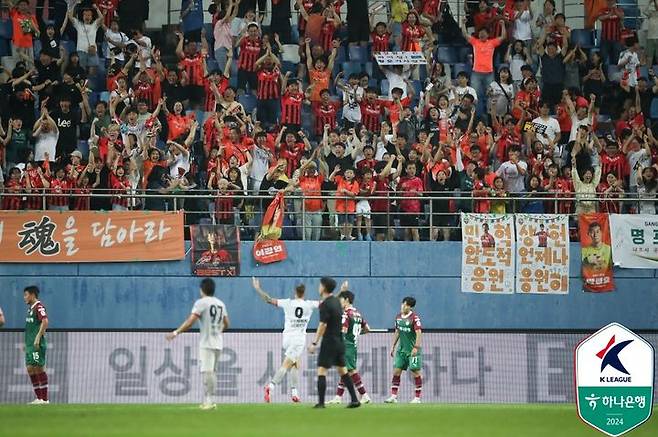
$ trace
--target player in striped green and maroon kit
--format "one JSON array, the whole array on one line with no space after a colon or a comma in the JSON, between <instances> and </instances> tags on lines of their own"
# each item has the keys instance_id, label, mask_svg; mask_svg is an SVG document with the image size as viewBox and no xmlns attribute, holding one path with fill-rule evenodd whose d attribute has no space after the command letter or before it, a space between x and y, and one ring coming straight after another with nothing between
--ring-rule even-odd
<instances>
[{"instance_id":1,"label":"player in striped green and maroon kit","mask_svg":"<svg viewBox=\"0 0 658 437\"><path fill-rule=\"evenodd\" d=\"M24 301L29 306L26 318L25 333L25 360L28 374L32 383L36 398L31 404L48 404L48 379L44 369L46 362L46 351L47 345L45 336L45 332L48 326L48 319L45 307L38 299L39 291L38 287L34 286L29 286L24 289Z\"/></svg>"},{"instance_id":2,"label":"player in striped green and maroon kit","mask_svg":"<svg viewBox=\"0 0 658 437\"><path fill-rule=\"evenodd\" d=\"M348 285L346 281L341 288L341 292L338 296L343 309L342 324L343 339L345 346L345 359L347 369L356 389L361 395L360 403L367 404L372 402L364 386L360 375L357 370L357 351L358 339L360 335L368 333L370 330L369 326L358 310L352 306L355 298L354 293L346 289ZM336 397L327 403L331 404L340 404L345 390L343 383L339 381Z\"/></svg>"},{"instance_id":3,"label":"player in striped green and maroon kit","mask_svg":"<svg viewBox=\"0 0 658 437\"><path fill-rule=\"evenodd\" d=\"M422 368L421 343L422 328L420 319L414 310L416 302L415 298L411 297L405 297L402 302L401 307L401 312L396 316L394 340L390 356L394 356L394 367L391 391L391 396L384 401L387 403L397 403L397 398L400 382L400 377L403 370L408 370L414 375L415 389L415 396L411 403L421 403L420 399L422 390L422 377L421 372ZM396 352L395 349L399 341L399 346Z\"/></svg>"}]
</instances>

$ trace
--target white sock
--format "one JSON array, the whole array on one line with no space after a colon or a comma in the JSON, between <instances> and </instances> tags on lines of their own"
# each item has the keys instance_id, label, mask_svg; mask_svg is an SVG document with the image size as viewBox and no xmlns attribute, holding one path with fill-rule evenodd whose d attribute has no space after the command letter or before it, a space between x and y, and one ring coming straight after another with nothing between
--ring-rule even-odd
<instances>
[{"instance_id":1,"label":"white sock","mask_svg":"<svg viewBox=\"0 0 658 437\"><path fill-rule=\"evenodd\" d=\"M280 384L287 371L284 367L280 367L276 372L274 376L271 381L271 384L276 385Z\"/></svg>"},{"instance_id":2,"label":"white sock","mask_svg":"<svg viewBox=\"0 0 658 437\"><path fill-rule=\"evenodd\" d=\"M216 384L216 376L214 372L203 372L204 391L205 395L205 403L208 404L212 403L212 396L213 396Z\"/></svg>"},{"instance_id":3,"label":"white sock","mask_svg":"<svg viewBox=\"0 0 658 437\"><path fill-rule=\"evenodd\" d=\"M298 396L298 392L297 389L299 382L299 371L296 367L292 367L290 370L289 377L289 383L291 387L292 396Z\"/></svg>"}]
</instances>

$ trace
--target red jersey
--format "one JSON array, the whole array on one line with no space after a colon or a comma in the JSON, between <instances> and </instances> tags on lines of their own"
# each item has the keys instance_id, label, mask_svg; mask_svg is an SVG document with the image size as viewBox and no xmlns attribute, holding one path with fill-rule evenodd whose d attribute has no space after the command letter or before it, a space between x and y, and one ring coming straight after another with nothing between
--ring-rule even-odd
<instances>
[{"instance_id":1,"label":"red jersey","mask_svg":"<svg viewBox=\"0 0 658 437\"><path fill-rule=\"evenodd\" d=\"M625 156L621 152L614 156L609 155L603 150L600 155L601 170L601 174L605 176L608 172L613 172L618 179L623 179L629 175L630 171L628 162Z\"/></svg>"},{"instance_id":2,"label":"red jersey","mask_svg":"<svg viewBox=\"0 0 658 437\"><path fill-rule=\"evenodd\" d=\"M490 9L484 12L478 12L474 14L473 18L475 31L476 33L483 29L485 29L491 32L492 28L491 24L492 20L495 16L495 13L493 9Z\"/></svg>"},{"instance_id":3,"label":"red jersey","mask_svg":"<svg viewBox=\"0 0 658 437\"><path fill-rule=\"evenodd\" d=\"M324 179L322 175L309 177L305 176L301 176L299 180L299 185L302 192L305 197L320 196L321 192L322 183ZM319 198L310 198L304 200L305 204L305 212L315 212L322 211L323 207L323 200Z\"/></svg>"},{"instance_id":4,"label":"red jersey","mask_svg":"<svg viewBox=\"0 0 658 437\"><path fill-rule=\"evenodd\" d=\"M558 178L555 184L557 194L561 197L571 197L570 194L574 193L574 188L572 179ZM558 203L558 213L563 214L572 214L574 211L574 202L567 200L560 200Z\"/></svg>"},{"instance_id":5,"label":"red jersey","mask_svg":"<svg viewBox=\"0 0 658 437\"><path fill-rule=\"evenodd\" d=\"M204 92L206 97L204 105L204 110L207 112L216 112L216 97L211 88L211 83L210 79L206 78L204 80ZM229 80L223 75L215 85L217 89L220 94L223 94L225 90L229 87Z\"/></svg>"},{"instance_id":6,"label":"red jersey","mask_svg":"<svg viewBox=\"0 0 658 437\"><path fill-rule=\"evenodd\" d=\"M341 190L347 190L355 195L359 195L359 184L356 180L348 181L341 176L337 176L333 179L337 186L336 198L335 206L336 212L343 213L356 213L356 201L354 197L346 196Z\"/></svg>"},{"instance_id":7,"label":"red jersey","mask_svg":"<svg viewBox=\"0 0 658 437\"><path fill-rule=\"evenodd\" d=\"M91 189L88 187L78 187L73 190L73 193L77 195L73 199L73 209L79 211L90 210L90 199Z\"/></svg>"},{"instance_id":8,"label":"red jersey","mask_svg":"<svg viewBox=\"0 0 658 437\"><path fill-rule=\"evenodd\" d=\"M238 66L242 71L255 72L256 68L255 64L260 56L262 43L260 38L252 39L248 37L244 37L240 44L240 51L238 61Z\"/></svg>"},{"instance_id":9,"label":"red jersey","mask_svg":"<svg viewBox=\"0 0 658 437\"><path fill-rule=\"evenodd\" d=\"M286 91L281 98L281 124L288 125L286 124L301 125L301 120L302 106L304 99L304 95L302 92L292 93Z\"/></svg>"},{"instance_id":10,"label":"red jersey","mask_svg":"<svg viewBox=\"0 0 658 437\"><path fill-rule=\"evenodd\" d=\"M357 170L361 170L365 168L369 168L373 170L373 172L378 161L374 159L362 159L356 164Z\"/></svg>"},{"instance_id":11,"label":"red jersey","mask_svg":"<svg viewBox=\"0 0 658 437\"><path fill-rule=\"evenodd\" d=\"M416 52L421 51L421 46L420 42L421 38L425 35L425 31L423 27L418 25L413 25L413 26L406 22L402 23L402 51L414 51Z\"/></svg>"},{"instance_id":12,"label":"red jersey","mask_svg":"<svg viewBox=\"0 0 658 437\"><path fill-rule=\"evenodd\" d=\"M278 99L280 98L280 85L279 80L280 76L280 72L279 68L275 66L272 70L270 70L263 68L259 69L257 75L258 80L257 97L259 100Z\"/></svg>"},{"instance_id":13,"label":"red jersey","mask_svg":"<svg viewBox=\"0 0 658 437\"><path fill-rule=\"evenodd\" d=\"M381 117L383 106L382 101L377 99L370 101L367 99L363 99L360 104L361 108L361 121L364 126L370 131L376 133L380 132L381 122Z\"/></svg>"},{"instance_id":14,"label":"red jersey","mask_svg":"<svg viewBox=\"0 0 658 437\"><path fill-rule=\"evenodd\" d=\"M43 208L43 203L42 196L37 195L35 194L43 193L44 186L41 177L38 173L37 169L34 168L26 171L26 176L23 180L23 188L27 190L27 179L29 176L31 189L30 196L27 197L25 208L31 210L38 210Z\"/></svg>"},{"instance_id":15,"label":"red jersey","mask_svg":"<svg viewBox=\"0 0 658 437\"><path fill-rule=\"evenodd\" d=\"M291 147L284 143L280 145L280 150L278 154L279 158L283 158L287 160L286 174L288 177L292 177L293 172L299 167L299 163L304 153L304 149L305 147L304 143L296 143Z\"/></svg>"},{"instance_id":16,"label":"red jersey","mask_svg":"<svg viewBox=\"0 0 658 437\"><path fill-rule=\"evenodd\" d=\"M482 180L477 180L473 182L473 186L472 195L475 197L487 197L490 195L488 190L486 186ZM489 213L490 209L490 204L489 200L475 200L474 203L474 213Z\"/></svg>"},{"instance_id":17,"label":"red jersey","mask_svg":"<svg viewBox=\"0 0 658 437\"><path fill-rule=\"evenodd\" d=\"M571 117L568 112L564 103L559 103L556 108L556 118L560 126L561 132L571 132L572 122Z\"/></svg>"},{"instance_id":18,"label":"red jersey","mask_svg":"<svg viewBox=\"0 0 658 437\"><path fill-rule=\"evenodd\" d=\"M303 17L301 13L298 16L298 27L299 33L300 35L304 34L306 27L306 21ZM303 0L302 5L306 12L308 13L314 5L315 4L315 0Z\"/></svg>"},{"instance_id":19,"label":"red jersey","mask_svg":"<svg viewBox=\"0 0 658 437\"><path fill-rule=\"evenodd\" d=\"M95 0L95 3L103 13L104 17L104 22L105 26L109 28L112 20L115 16L117 7L120 0Z\"/></svg>"},{"instance_id":20,"label":"red jersey","mask_svg":"<svg viewBox=\"0 0 658 437\"><path fill-rule=\"evenodd\" d=\"M129 206L129 197L127 196L130 192L131 187L130 183L125 176L120 179L113 175L112 192L113 196L111 201L113 205L118 205L128 209Z\"/></svg>"},{"instance_id":21,"label":"red jersey","mask_svg":"<svg viewBox=\"0 0 658 437\"><path fill-rule=\"evenodd\" d=\"M386 32L381 35L377 34L377 32L371 32L372 46L372 53L384 52L389 51L389 46L391 34L390 32Z\"/></svg>"},{"instance_id":22,"label":"red jersey","mask_svg":"<svg viewBox=\"0 0 658 437\"><path fill-rule=\"evenodd\" d=\"M616 16L600 20L601 24L601 39L608 41L621 41L621 20L620 16L623 15L623 11L619 8L607 8L607 7L599 11L598 17L605 15L615 14Z\"/></svg>"},{"instance_id":23,"label":"red jersey","mask_svg":"<svg viewBox=\"0 0 658 437\"><path fill-rule=\"evenodd\" d=\"M15 180L11 179L6 182L5 187L5 193L2 197L2 210L21 210L21 198L20 194L23 190L20 180Z\"/></svg>"},{"instance_id":24,"label":"red jersey","mask_svg":"<svg viewBox=\"0 0 658 437\"><path fill-rule=\"evenodd\" d=\"M330 52L333 48L333 43L336 27L334 23L330 21L325 20L321 28L320 41L321 45L326 52Z\"/></svg>"},{"instance_id":25,"label":"red jersey","mask_svg":"<svg viewBox=\"0 0 658 437\"><path fill-rule=\"evenodd\" d=\"M175 140L183 135L188 133L189 131L192 120L195 118L193 113L189 115L182 114L178 115L171 113L167 115L168 131L168 140Z\"/></svg>"},{"instance_id":26,"label":"red jersey","mask_svg":"<svg viewBox=\"0 0 658 437\"><path fill-rule=\"evenodd\" d=\"M423 3L422 14L426 16L433 17L438 17L440 14L439 10L442 2L442 0L425 0Z\"/></svg>"},{"instance_id":27,"label":"red jersey","mask_svg":"<svg viewBox=\"0 0 658 437\"><path fill-rule=\"evenodd\" d=\"M314 103L312 108L315 121L314 133L317 135L322 135L324 130L324 125L329 125L332 130L336 128L337 124L336 120L337 118L337 113L340 106L338 102L330 101L327 105L318 102Z\"/></svg>"},{"instance_id":28,"label":"red jersey","mask_svg":"<svg viewBox=\"0 0 658 437\"><path fill-rule=\"evenodd\" d=\"M153 110L155 106L153 98L154 98L154 89L153 85L149 81L145 82L139 81L134 88L134 93L137 100L142 100L146 101L148 106L149 110Z\"/></svg>"},{"instance_id":29,"label":"red jersey","mask_svg":"<svg viewBox=\"0 0 658 437\"><path fill-rule=\"evenodd\" d=\"M609 188L608 184L604 182L599 184L596 190L602 199L599 203L599 212L603 213L616 214L621 214L621 200L620 202L621 193L614 191L607 193L604 192Z\"/></svg>"},{"instance_id":30,"label":"red jersey","mask_svg":"<svg viewBox=\"0 0 658 437\"><path fill-rule=\"evenodd\" d=\"M231 191L218 191L217 196L215 199L215 214L217 222L224 224L233 223L234 218L233 213L233 197Z\"/></svg>"},{"instance_id":31,"label":"red jersey","mask_svg":"<svg viewBox=\"0 0 658 437\"><path fill-rule=\"evenodd\" d=\"M403 197L416 197L421 196L424 189L422 179L416 176L410 177L405 176L400 178L398 189L402 194ZM422 205L419 199L406 199L400 200L400 208L402 212L420 213Z\"/></svg>"},{"instance_id":32,"label":"red jersey","mask_svg":"<svg viewBox=\"0 0 658 437\"><path fill-rule=\"evenodd\" d=\"M390 185L390 181L389 177L383 177L379 175L375 177L375 189L374 196L379 197L388 197L391 189ZM386 199L375 199L370 201L371 210L375 212L386 212L390 211L391 207L390 200Z\"/></svg>"},{"instance_id":33,"label":"red jersey","mask_svg":"<svg viewBox=\"0 0 658 437\"><path fill-rule=\"evenodd\" d=\"M178 65L179 69L185 72L187 76L188 84L196 86L204 86L204 78L203 57L199 52L195 56L191 57L185 57L184 59L180 60Z\"/></svg>"},{"instance_id":34,"label":"red jersey","mask_svg":"<svg viewBox=\"0 0 658 437\"><path fill-rule=\"evenodd\" d=\"M522 108L533 111L536 113L538 112L538 104L540 99L541 93L538 89L534 92L529 92L524 90L520 90L517 94L515 98L515 103ZM517 109L513 109L512 114L517 120L521 118L522 115L521 111ZM527 117L532 118L530 115L526 115Z\"/></svg>"},{"instance_id":35,"label":"red jersey","mask_svg":"<svg viewBox=\"0 0 658 437\"><path fill-rule=\"evenodd\" d=\"M68 179L61 179L53 178L49 181L50 183L49 194L52 194L48 198L48 206L69 206L69 195L72 185Z\"/></svg>"}]
</instances>

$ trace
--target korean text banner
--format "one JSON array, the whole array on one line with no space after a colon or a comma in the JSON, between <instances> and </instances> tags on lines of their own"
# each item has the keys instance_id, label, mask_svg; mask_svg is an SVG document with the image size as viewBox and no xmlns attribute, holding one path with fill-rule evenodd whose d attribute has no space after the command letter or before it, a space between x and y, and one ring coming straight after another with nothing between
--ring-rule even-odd
<instances>
[{"instance_id":1,"label":"korean text banner","mask_svg":"<svg viewBox=\"0 0 658 437\"><path fill-rule=\"evenodd\" d=\"M611 242L608 215L603 213L591 213L579 215L579 234L581 246L581 272L584 291L599 292L613 291L615 287L614 282L612 261Z\"/></svg>"},{"instance_id":2,"label":"korean text banner","mask_svg":"<svg viewBox=\"0 0 658 437\"><path fill-rule=\"evenodd\" d=\"M462 292L503 294L502 293L514 293L515 243L513 232L514 220L513 215L474 214L467 214L461 213L462 235L462 276L461 284Z\"/></svg>"},{"instance_id":3,"label":"korean text banner","mask_svg":"<svg viewBox=\"0 0 658 437\"><path fill-rule=\"evenodd\" d=\"M610 214L610 230L612 238L612 253L614 265L624 268L635 268L658 269L658 216L653 215L630 215Z\"/></svg>"},{"instance_id":4,"label":"korean text banner","mask_svg":"<svg viewBox=\"0 0 658 437\"><path fill-rule=\"evenodd\" d=\"M427 63L427 60L422 52L406 51L408 52L381 52L374 54L374 56L378 64L383 66L388 65L423 65Z\"/></svg>"},{"instance_id":5,"label":"korean text banner","mask_svg":"<svg viewBox=\"0 0 658 437\"><path fill-rule=\"evenodd\" d=\"M190 226L190 232L192 244L191 261L193 274L200 276L238 276L240 271L240 234L237 226L233 225L212 225L194 225Z\"/></svg>"},{"instance_id":6,"label":"korean text banner","mask_svg":"<svg viewBox=\"0 0 658 437\"><path fill-rule=\"evenodd\" d=\"M516 266L516 292L521 293L554 294L567 294L569 289L569 244L568 215L515 214L517 247Z\"/></svg>"},{"instance_id":7,"label":"korean text banner","mask_svg":"<svg viewBox=\"0 0 658 437\"><path fill-rule=\"evenodd\" d=\"M148 212L144 211L114 212L71 211L63 212L52 211L36 212L12 212L2 211L0 215L0 262L56 263L73 262L124 262L184 259L184 222L182 213Z\"/></svg>"}]
</instances>

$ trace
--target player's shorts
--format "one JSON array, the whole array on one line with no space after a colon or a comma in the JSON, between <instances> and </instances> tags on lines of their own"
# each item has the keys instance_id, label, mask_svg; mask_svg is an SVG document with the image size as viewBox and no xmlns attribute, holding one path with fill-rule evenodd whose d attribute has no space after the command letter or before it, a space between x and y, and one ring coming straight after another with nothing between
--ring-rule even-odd
<instances>
[{"instance_id":1,"label":"player's shorts","mask_svg":"<svg viewBox=\"0 0 658 437\"><path fill-rule=\"evenodd\" d=\"M357 370L357 347L349 344L345 344L345 359L346 367L348 371Z\"/></svg>"},{"instance_id":2,"label":"player's shorts","mask_svg":"<svg viewBox=\"0 0 658 437\"><path fill-rule=\"evenodd\" d=\"M25 349L25 360L26 366L39 367L44 367L46 364L46 347L42 344L38 349L33 346L27 346Z\"/></svg>"},{"instance_id":3,"label":"player's shorts","mask_svg":"<svg viewBox=\"0 0 658 437\"><path fill-rule=\"evenodd\" d=\"M283 339L282 345L285 352L285 357L289 359L294 362L298 362L302 355L304 351L305 345L305 336L284 336Z\"/></svg>"},{"instance_id":4,"label":"player's shorts","mask_svg":"<svg viewBox=\"0 0 658 437\"><path fill-rule=\"evenodd\" d=\"M398 350L395 354L394 361L394 368L405 370L414 371L420 371L422 368L422 356L420 348L415 356L413 356L409 353Z\"/></svg>"},{"instance_id":5,"label":"player's shorts","mask_svg":"<svg viewBox=\"0 0 658 437\"><path fill-rule=\"evenodd\" d=\"M369 202L366 200L361 200L357 202L356 209L356 215L359 216L366 217L364 218L370 219L371 215L371 208Z\"/></svg>"},{"instance_id":6,"label":"player's shorts","mask_svg":"<svg viewBox=\"0 0 658 437\"><path fill-rule=\"evenodd\" d=\"M199 351L200 372L216 372L219 361L219 358L221 353L221 349L200 348Z\"/></svg>"},{"instance_id":7,"label":"player's shorts","mask_svg":"<svg viewBox=\"0 0 658 437\"><path fill-rule=\"evenodd\" d=\"M342 338L337 338L325 337L322 341L318 358L318 367L321 367L329 369L335 366L341 367L345 367L345 347Z\"/></svg>"}]
</instances>

